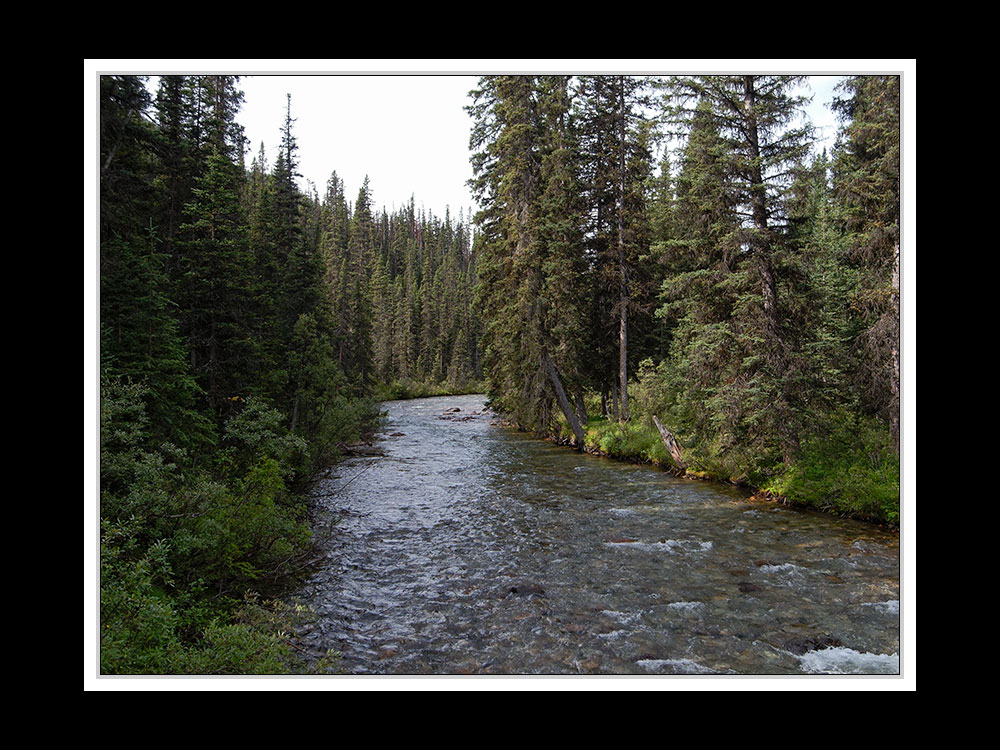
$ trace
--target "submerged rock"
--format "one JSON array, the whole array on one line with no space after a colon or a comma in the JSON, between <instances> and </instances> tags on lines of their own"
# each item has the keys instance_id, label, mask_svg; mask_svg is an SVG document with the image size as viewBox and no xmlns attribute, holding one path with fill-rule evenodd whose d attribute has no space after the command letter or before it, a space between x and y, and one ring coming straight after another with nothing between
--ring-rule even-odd
<instances>
[{"instance_id":1,"label":"submerged rock","mask_svg":"<svg viewBox=\"0 0 1000 750\"><path fill-rule=\"evenodd\" d=\"M806 637L799 637L791 639L784 644L784 649L796 655L802 656L808 652L820 650L828 648L838 648L843 646L842 642L838 639L825 635L824 636Z\"/></svg>"},{"instance_id":2,"label":"submerged rock","mask_svg":"<svg viewBox=\"0 0 1000 750\"><path fill-rule=\"evenodd\" d=\"M534 595L541 596L545 595L544 589L539 585L532 583L519 583L510 587L506 595L525 596L529 596Z\"/></svg>"}]
</instances>

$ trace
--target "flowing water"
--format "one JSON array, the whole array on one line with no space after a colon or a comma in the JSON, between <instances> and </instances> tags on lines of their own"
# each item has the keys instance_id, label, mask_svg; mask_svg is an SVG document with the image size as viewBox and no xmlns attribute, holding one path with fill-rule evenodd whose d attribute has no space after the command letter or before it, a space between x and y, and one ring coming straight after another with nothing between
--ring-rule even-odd
<instances>
[{"instance_id":1,"label":"flowing water","mask_svg":"<svg viewBox=\"0 0 1000 750\"><path fill-rule=\"evenodd\" d=\"M899 536L868 525L748 500L744 493L724 485L679 479L661 471L574 452L497 425L480 395L387 402L388 419L374 455L350 457L316 485L317 504L335 522L324 546L326 558L296 596L318 616L299 646L317 657L334 649L344 672L354 674L703 674L899 674Z\"/></svg>"}]
</instances>

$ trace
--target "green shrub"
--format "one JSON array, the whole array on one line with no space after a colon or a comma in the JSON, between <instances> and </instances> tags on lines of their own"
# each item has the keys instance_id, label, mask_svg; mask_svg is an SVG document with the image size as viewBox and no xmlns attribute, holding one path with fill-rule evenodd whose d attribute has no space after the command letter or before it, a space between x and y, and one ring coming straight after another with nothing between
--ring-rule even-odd
<instances>
[{"instance_id":1,"label":"green shrub","mask_svg":"<svg viewBox=\"0 0 1000 750\"><path fill-rule=\"evenodd\" d=\"M247 399L242 409L226 423L223 435L223 449L218 453L217 464L229 474L239 476L245 475L256 462L262 459L274 460L280 468L281 474L286 480L290 479L301 462L308 446L304 439L288 432L284 425L286 416L262 399L252 397Z\"/></svg>"},{"instance_id":2,"label":"green shrub","mask_svg":"<svg viewBox=\"0 0 1000 750\"><path fill-rule=\"evenodd\" d=\"M781 476L767 485L765 489L790 500L840 514L883 523L898 524L900 489L899 458L892 445L888 430L881 423L845 411L837 414L831 419L824 434L815 435L802 442L800 459Z\"/></svg>"},{"instance_id":3,"label":"green shrub","mask_svg":"<svg viewBox=\"0 0 1000 750\"><path fill-rule=\"evenodd\" d=\"M305 451L305 442L283 428L281 414L259 402L251 402L227 425L225 455L213 465L216 476L188 463L184 452L166 444L154 449L148 436L143 387L107 382L102 390L101 434L100 663L103 674L238 674L284 672L290 668L287 640L280 630L261 628L263 620L246 618L247 606L235 609L230 593L242 591L266 576L270 582L289 572L294 562L309 551L310 532L306 524L303 501L289 490L286 478L295 474L291 467Z\"/></svg>"},{"instance_id":4,"label":"green shrub","mask_svg":"<svg viewBox=\"0 0 1000 750\"><path fill-rule=\"evenodd\" d=\"M612 458L639 463L651 463L663 466L672 466L673 462L655 427L636 420L623 424L619 424L600 417L590 418L586 430L586 444L589 449L598 451Z\"/></svg>"}]
</instances>

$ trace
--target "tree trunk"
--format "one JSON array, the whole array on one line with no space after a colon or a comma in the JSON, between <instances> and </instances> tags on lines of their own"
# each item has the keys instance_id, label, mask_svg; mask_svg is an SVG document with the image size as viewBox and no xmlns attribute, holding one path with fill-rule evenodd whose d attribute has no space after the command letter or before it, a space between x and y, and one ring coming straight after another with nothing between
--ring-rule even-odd
<instances>
[{"instance_id":1,"label":"tree trunk","mask_svg":"<svg viewBox=\"0 0 1000 750\"><path fill-rule=\"evenodd\" d=\"M778 387L778 395L770 407L776 417L783 458L789 465L798 447L798 439L792 423L788 401L788 387L785 381L788 368L785 346L779 325L778 296L773 264L773 248L768 214L766 184L761 166L762 154L758 118L756 111L757 96L755 76L746 74L743 78L744 90L744 135L750 155L750 203L755 233L750 242L758 279L763 315L763 354L769 363Z\"/></svg>"},{"instance_id":2,"label":"tree trunk","mask_svg":"<svg viewBox=\"0 0 1000 750\"><path fill-rule=\"evenodd\" d=\"M680 446L671 432L664 427L658 418L654 414L653 421L660 434L661 438L671 455L675 463L679 469L686 469L686 463L683 459Z\"/></svg>"},{"instance_id":3,"label":"tree trunk","mask_svg":"<svg viewBox=\"0 0 1000 750\"><path fill-rule=\"evenodd\" d=\"M581 425L564 390L556 368L546 351L542 356L542 363L555 391L561 409L570 425L575 437L575 446L577 450L583 450L585 443L585 434Z\"/></svg>"},{"instance_id":4,"label":"tree trunk","mask_svg":"<svg viewBox=\"0 0 1000 750\"><path fill-rule=\"evenodd\" d=\"M294 432L296 428L299 414L299 403L300 397L298 392L297 392L294 399L292 417L291 416L290 432Z\"/></svg>"},{"instance_id":5,"label":"tree trunk","mask_svg":"<svg viewBox=\"0 0 1000 750\"><path fill-rule=\"evenodd\" d=\"M627 360L627 335L628 293L626 277L624 224L625 198L625 152L626 148L625 133L625 118L624 83L623 78L619 76L619 189L617 213L619 275L619 371L621 407L619 418L621 422L629 422Z\"/></svg>"},{"instance_id":6,"label":"tree trunk","mask_svg":"<svg viewBox=\"0 0 1000 750\"><path fill-rule=\"evenodd\" d=\"M583 424L588 422L586 407L583 390L579 385L576 385L575 392L576 410L579 421Z\"/></svg>"},{"instance_id":7,"label":"tree trunk","mask_svg":"<svg viewBox=\"0 0 1000 750\"><path fill-rule=\"evenodd\" d=\"M619 418L620 423L629 421L628 393L627 356L627 300L622 292L619 333L619 365L620 399L621 404ZM624 279L624 268L622 274Z\"/></svg>"}]
</instances>

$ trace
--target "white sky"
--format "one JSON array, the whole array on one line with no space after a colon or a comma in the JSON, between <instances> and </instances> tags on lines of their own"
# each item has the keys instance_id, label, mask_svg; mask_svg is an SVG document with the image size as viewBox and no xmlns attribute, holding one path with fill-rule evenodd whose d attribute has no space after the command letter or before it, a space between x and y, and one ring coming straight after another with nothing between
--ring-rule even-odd
<instances>
[{"instance_id":1,"label":"white sky","mask_svg":"<svg viewBox=\"0 0 1000 750\"><path fill-rule=\"evenodd\" d=\"M345 183L346 199L353 204L367 175L374 209L403 207L412 198L441 219L447 205L453 218L462 210L467 220L474 202L465 184L472 176L469 155L470 121L463 108L470 100L467 93L477 84L474 76L303 75L299 76L253 76L242 78L239 85L246 95L240 118L249 142L247 165L256 157L263 141L269 168L275 163L286 112L286 95L291 94L291 112L303 186L312 181L322 198L332 171Z\"/></svg>"}]
</instances>

